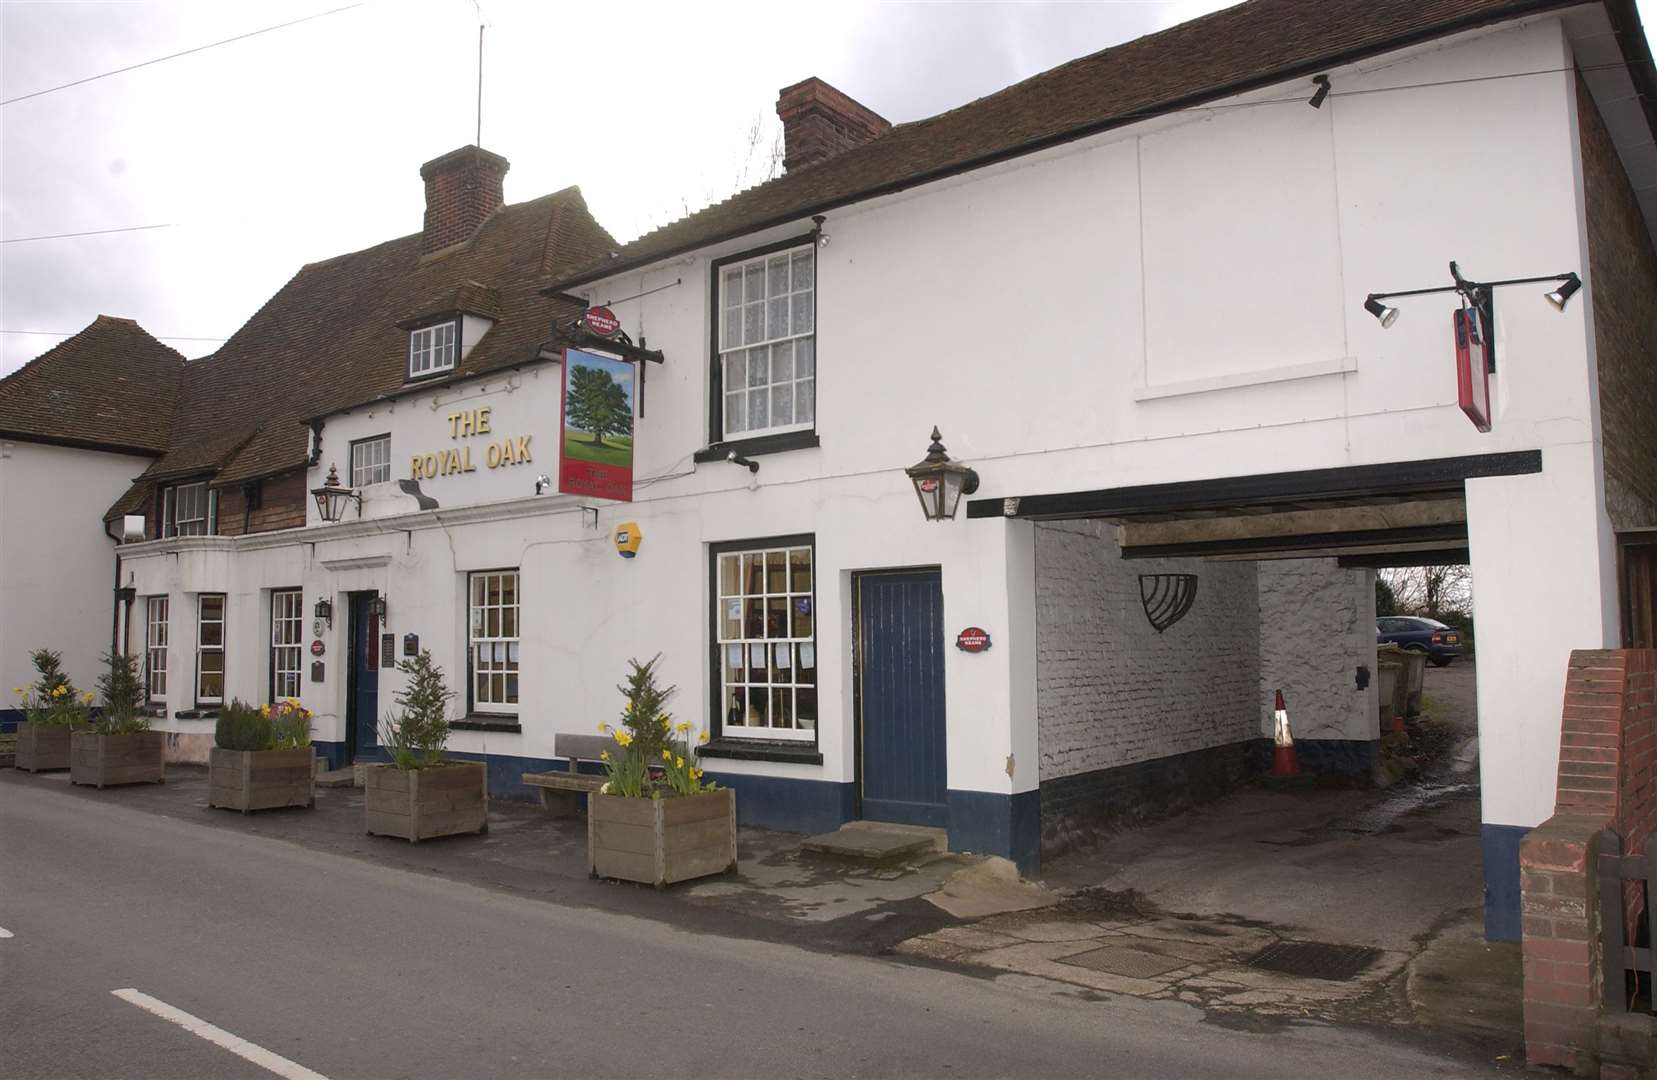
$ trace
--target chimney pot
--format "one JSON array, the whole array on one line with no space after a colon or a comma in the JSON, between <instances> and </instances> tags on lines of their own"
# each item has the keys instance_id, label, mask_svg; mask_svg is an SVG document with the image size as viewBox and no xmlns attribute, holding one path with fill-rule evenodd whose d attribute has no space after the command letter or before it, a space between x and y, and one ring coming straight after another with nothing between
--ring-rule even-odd
<instances>
[{"instance_id":1,"label":"chimney pot","mask_svg":"<svg viewBox=\"0 0 1657 1080\"><path fill-rule=\"evenodd\" d=\"M510 165L506 158L469 144L421 165L420 173L425 185L425 209L421 253L427 254L468 240L491 214L503 204L503 182Z\"/></svg>"},{"instance_id":2,"label":"chimney pot","mask_svg":"<svg viewBox=\"0 0 1657 1080\"><path fill-rule=\"evenodd\" d=\"M780 90L776 110L784 128L784 168L789 171L821 161L879 137L891 129L891 123L816 76Z\"/></svg>"}]
</instances>

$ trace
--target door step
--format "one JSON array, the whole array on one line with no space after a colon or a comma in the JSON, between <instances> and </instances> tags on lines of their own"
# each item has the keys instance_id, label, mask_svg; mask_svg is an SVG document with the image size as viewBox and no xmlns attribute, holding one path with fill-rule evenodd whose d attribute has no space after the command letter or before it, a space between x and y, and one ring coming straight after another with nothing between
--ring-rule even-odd
<instances>
[{"instance_id":1,"label":"door step","mask_svg":"<svg viewBox=\"0 0 1657 1080\"><path fill-rule=\"evenodd\" d=\"M945 829L866 821L847 822L835 832L809 837L802 843L802 850L816 854L866 862L885 863L947 850L947 835Z\"/></svg>"},{"instance_id":2,"label":"door step","mask_svg":"<svg viewBox=\"0 0 1657 1080\"><path fill-rule=\"evenodd\" d=\"M355 771L353 767L347 766L343 769L325 770L318 773L315 780L316 786L322 788L346 788L355 786Z\"/></svg>"}]
</instances>

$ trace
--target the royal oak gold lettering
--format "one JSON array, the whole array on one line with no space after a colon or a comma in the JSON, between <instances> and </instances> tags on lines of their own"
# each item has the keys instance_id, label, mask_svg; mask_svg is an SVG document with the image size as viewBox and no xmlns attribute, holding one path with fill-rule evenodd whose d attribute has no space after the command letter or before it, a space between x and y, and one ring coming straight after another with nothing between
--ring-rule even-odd
<instances>
[{"instance_id":1,"label":"the royal oak gold lettering","mask_svg":"<svg viewBox=\"0 0 1657 1080\"><path fill-rule=\"evenodd\" d=\"M474 472L476 468L471 446L461 446L413 455L410 460L410 479L418 480ZM487 468L492 469L533 462L530 446L532 435L494 438L483 448L481 456ZM491 424L491 407L486 406L477 409L461 410L446 415L451 440L493 434Z\"/></svg>"}]
</instances>

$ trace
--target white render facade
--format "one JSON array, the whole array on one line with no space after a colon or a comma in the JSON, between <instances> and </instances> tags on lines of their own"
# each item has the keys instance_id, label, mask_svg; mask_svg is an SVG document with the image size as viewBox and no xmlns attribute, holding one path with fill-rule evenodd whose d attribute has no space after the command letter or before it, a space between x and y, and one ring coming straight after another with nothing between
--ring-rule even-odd
<instances>
[{"instance_id":1,"label":"white render facade","mask_svg":"<svg viewBox=\"0 0 1657 1080\"><path fill-rule=\"evenodd\" d=\"M1056 698L1063 627L1042 620L1042 525L1001 500L1450 458L1540 454L1540 465L1465 481L1467 541L1476 577L1486 859L1516 857L1518 835L1550 815L1567 653L1616 643L1615 553L1605 499L1571 33L1557 15L1514 21L1328 72L1337 94L1314 110L1297 82L1115 130L827 213L818 233L807 217L572 288L666 357L646 372L630 505L533 492L538 475L557 476L559 365L551 359L431 392L412 391L327 418L307 487L349 466L352 441L389 434L392 482L418 468L429 511L390 481L364 487L360 517L251 536L175 538L122 546L122 583L138 595L128 639L140 648L146 597L169 597L166 718L181 756L204 750L213 729L197 699L200 596L224 595L224 696L260 701L272 692L272 594L299 589L304 612L302 697L337 760L349 742L351 594L381 594L397 653L411 634L462 684L468 683L471 574L516 572L518 701L454 732L452 750L488 757L497 790L553 757L555 736L615 720L626 659L660 655L677 717L712 728L732 755L708 760L708 771L736 787L746 821L815 831L857 815L865 763L857 604L861 575L924 570L939 584L947 826L952 846L1037 862L1043 781L1164 757L1166 741L1064 731L1098 702ZM735 431L710 431L712 383L720 264L767 249L811 258L813 387L792 367L793 401L811 393L812 416L785 425L815 444L756 456L758 472L695 453ZM814 719L802 720L803 653L790 650L791 723L746 754L725 713L716 559L727 551L809 550ZM1282 604L1266 583L1338 597L1330 669L1362 664L1373 576L1321 558L1286 571L1253 561L1217 563L1192 615L1157 645L1174 653L1217 616L1203 605L1234 591L1234 694L1181 729L1179 753L1268 735L1270 643ZM1578 271L1585 293L1561 312L1541 300L1542 286L1498 292L1492 431L1480 435L1457 410L1447 295L1400 302L1404 317L1386 331L1362 309L1366 293L1441 284L1450 258L1483 279ZM951 455L977 469L988 515L924 522L904 468L921 457L936 423ZM1318 708L1306 721L1334 740L1374 741L1374 689ZM453 449L474 468L431 477L424 456ZM624 522L643 534L637 558L618 559L611 535ZM987 629L992 647L973 654L952 647L964 627ZM486 409L488 433L451 426L450 414ZM386 712L401 676L382 668L377 707ZM333 623L313 626L317 600L332 604Z\"/></svg>"}]
</instances>

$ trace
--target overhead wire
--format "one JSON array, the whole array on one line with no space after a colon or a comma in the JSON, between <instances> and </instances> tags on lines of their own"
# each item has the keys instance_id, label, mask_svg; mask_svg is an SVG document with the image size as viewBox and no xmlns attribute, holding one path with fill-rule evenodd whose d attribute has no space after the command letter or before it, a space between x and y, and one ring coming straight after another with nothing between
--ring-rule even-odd
<instances>
[{"instance_id":1,"label":"overhead wire","mask_svg":"<svg viewBox=\"0 0 1657 1080\"><path fill-rule=\"evenodd\" d=\"M372 0L358 0L358 2L236 35L159 57L1 100L0 106L9 105L149 66L305 23L364 6Z\"/></svg>"}]
</instances>

